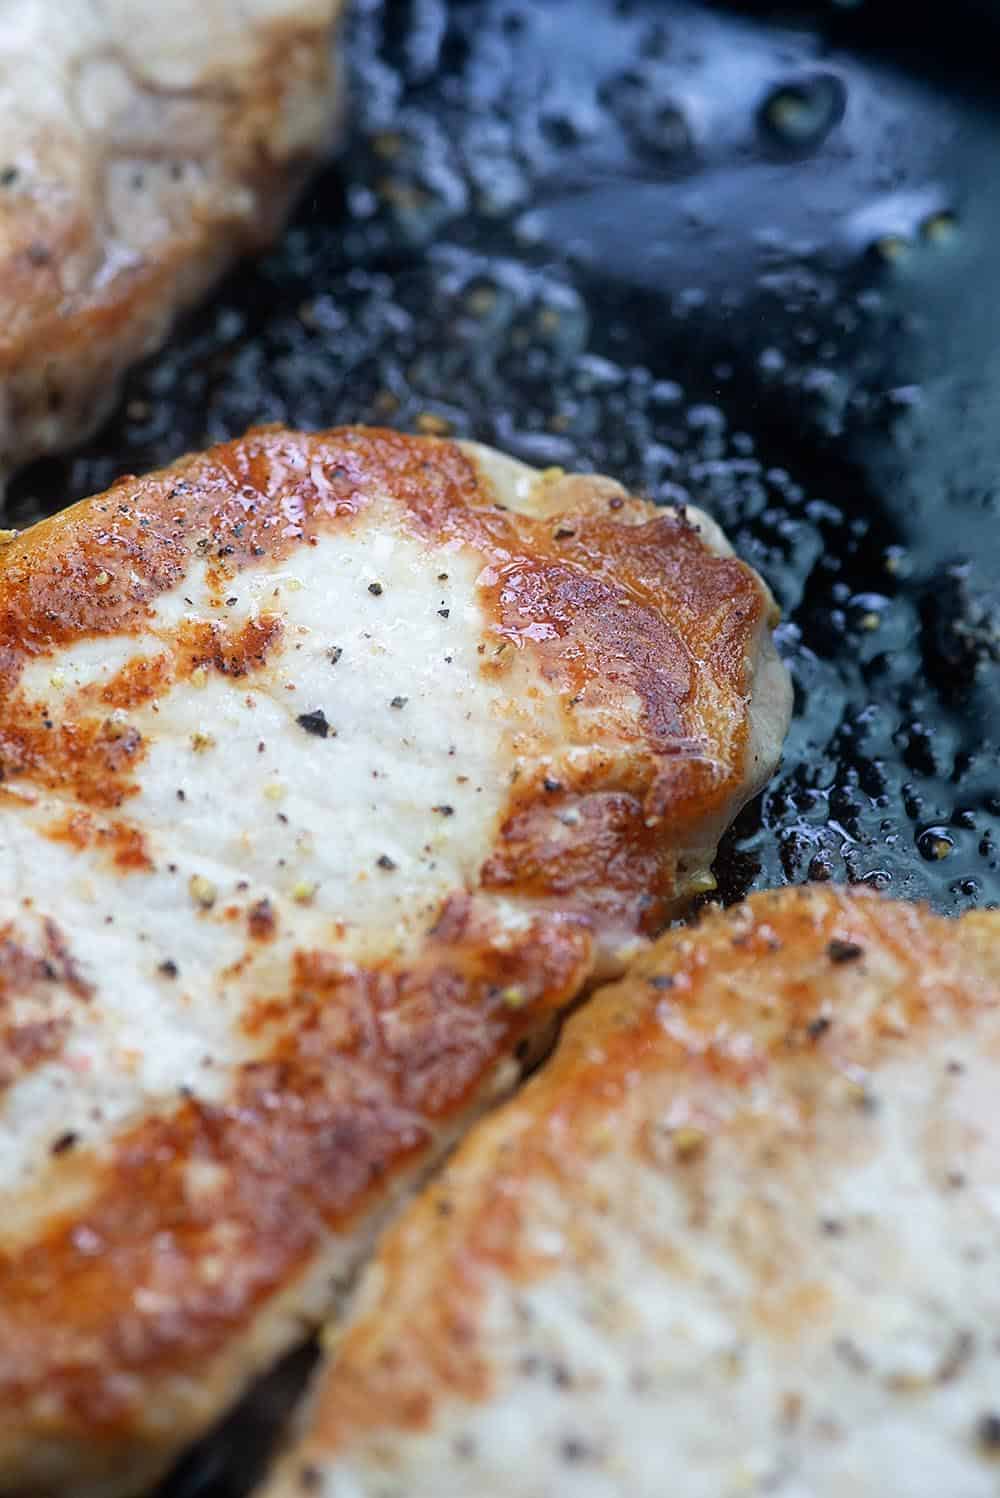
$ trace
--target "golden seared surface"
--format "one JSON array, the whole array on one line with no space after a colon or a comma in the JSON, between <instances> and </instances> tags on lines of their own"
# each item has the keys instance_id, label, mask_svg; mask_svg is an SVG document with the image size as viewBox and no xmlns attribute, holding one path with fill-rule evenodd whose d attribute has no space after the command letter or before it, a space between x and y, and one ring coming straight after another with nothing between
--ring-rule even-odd
<instances>
[{"instance_id":1,"label":"golden seared surface","mask_svg":"<svg viewBox=\"0 0 1000 1498\"><path fill-rule=\"evenodd\" d=\"M330 46L341 0L20 0L1 0L0 15L0 476L17 464L78 439L107 412L124 368L162 342L175 313L198 297L235 256L266 241L277 229L307 166L329 146L339 103L339 86Z\"/></svg>"},{"instance_id":2,"label":"golden seared surface","mask_svg":"<svg viewBox=\"0 0 1000 1498\"><path fill-rule=\"evenodd\" d=\"M604 479L538 474L484 449L357 428L311 436L267 429L96 497L26 532L0 552L0 1490L108 1494L136 1488L209 1424L251 1378L325 1313L387 1213L489 1099L517 1078L517 1058L546 1032L552 1014L603 974L615 974L704 876L719 829L773 767L788 716L788 683L769 638L773 607L765 588L702 517L658 511Z\"/></svg>"},{"instance_id":3,"label":"golden seared surface","mask_svg":"<svg viewBox=\"0 0 1000 1498\"><path fill-rule=\"evenodd\" d=\"M514 1100L474 1131L438 1180L390 1231L363 1281L353 1316L317 1384L299 1440L266 1490L268 1496L476 1498L776 1494L784 1498L983 1497L997 1492L1000 1214L1000 914L989 912L950 921L870 894L817 886L766 894L660 939L620 984L603 989L568 1025L555 1056Z\"/></svg>"}]
</instances>

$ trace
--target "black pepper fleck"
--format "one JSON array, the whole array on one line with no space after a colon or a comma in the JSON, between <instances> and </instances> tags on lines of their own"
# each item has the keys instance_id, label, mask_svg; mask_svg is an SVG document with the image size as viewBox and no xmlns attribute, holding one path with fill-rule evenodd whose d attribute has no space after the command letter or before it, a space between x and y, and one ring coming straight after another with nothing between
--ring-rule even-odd
<instances>
[{"instance_id":1,"label":"black pepper fleck","mask_svg":"<svg viewBox=\"0 0 1000 1498\"><path fill-rule=\"evenodd\" d=\"M51 1146L50 1153L55 1156L61 1155L71 1150L77 1144L79 1137L77 1133L73 1131L67 1131L56 1138Z\"/></svg>"},{"instance_id":2,"label":"black pepper fleck","mask_svg":"<svg viewBox=\"0 0 1000 1498\"><path fill-rule=\"evenodd\" d=\"M437 611L440 617L444 619L448 619L450 615L450 608L442 608Z\"/></svg>"},{"instance_id":3,"label":"black pepper fleck","mask_svg":"<svg viewBox=\"0 0 1000 1498\"><path fill-rule=\"evenodd\" d=\"M328 650L328 657L332 665L336 665L342 657L343 653L342 647L334 646Z\"/></svg>"},{"instance_id":4,"label":"black pepper fleck","mask_svg":"<svg viewBox=\"0 0 1000 1498\"><path fill-rule=\"evenodd\" d=\"M454 815L454 807L448 804L439 804L432 807L432 811L437 814L448 817Z\"/></svg>"},{"instance_id":5,"label":"black pepper fleck","mask_svg":"<svg viewBox=\"0 0 1000 1498\"><path fill-rule=\"evenodd\" d=\"M994 1457L1000 1455L1000 1414L991 1410L980 1416L977 1422L976 1431L978 1442L985 1452Z\"/></svg>"},{"instance_id":6,"label":"black pepper fleck","mask_svg":"<svg viewBox=\"0 0 1000 1498\"><path fill-rule=\"evenodd\" d=\"M403 696L397 696L391 699L390 706L395 709L402 709L408 701L408 698Z\"/></svg>"},{"instance_id":7,"label":"black pepper fleck","mask_svg":"<svg viewBox=\"0 0 1000 1498\"><path fill-rule=\"evenodd\" d=\"M297 716L296 721L306 732L324 739L328 737L331 732L330 726L322 709L317 709Z\"/></svg>"},{"instance_id":8,"label":"black pepper fleck","mask_svg":"<svg viewBox=\"0 0 1000 1498\"><path fill-rule=\"evenodd\" d=\"M377 860L377 866L386 871L392 871L396 869L397 865L393 859L384 853Z\"/></svg>"},{"instance_id":9,"label":"black pepper fleck","mask_svg":"<svg viewBox=\"0 0 1000 1498\"><path fill-rule=\"evenodd\" d=\"M856 943L835 939L827 945L827 955L834 964L842 964L856 961L864 955L864 948Z\"/></svg>"},{"instance_id":10,"label":"black pepper fleck","mask_svg":"<svg viewBox=\"0 0 1000 1498\"><path fill-rule=\"evenodd\" d=\"M374 596L380 596L383 592L382 584L378 582L373 582L368 585L368 592Z\"/></svg>"},{"instance_id":11,"label":"black pepper fleck","mask_svg":"<svg viewBox=\"0 0 1000 1498\"><path fill-rule=\"evenodd\" d=\"M548 777L546 777L543 783L543 787L546 792L551 794L556 793L562 790L562 784L559 780Z\"/></svg>"},{"instance_id":12,"label":"black pepper fleck","mask_svg":"<svg viewBox=\"0 0 1000 1498\"><path fill-rule=\"evenodd\" d=\"M161 975L169 979L176 979L179 975L179 969L177 963L172 959L167 959L159 964L158 971Z\"/></svg>"},{"instance_id":13,"label":"black pepper fleck","mask_svg":"<svg viewBox=\"0 0 1000 1498\"><path fill-rule=\"evenodd\" d=\"M819 1015L807 1025L807 1035L812 1039L817 1039L830 1029L832 1022L826 1015Z\"/></svg>"}]
</instances>

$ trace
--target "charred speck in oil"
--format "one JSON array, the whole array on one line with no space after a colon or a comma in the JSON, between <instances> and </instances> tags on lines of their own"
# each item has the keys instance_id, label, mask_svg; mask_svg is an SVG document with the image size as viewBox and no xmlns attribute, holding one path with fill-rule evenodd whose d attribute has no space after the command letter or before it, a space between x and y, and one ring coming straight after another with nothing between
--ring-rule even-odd
<instances>
[{"instance_id":1,"label":"charred speck in oil","mask_svg":"<svg viewBox=\"0 0 1000 1498\"><path fill-rule=\"evenodd\" d=\"M309 734L325 739L333 732L322 709L317 709L297 715L295 722Z\"/></svg>"}]
</instances>

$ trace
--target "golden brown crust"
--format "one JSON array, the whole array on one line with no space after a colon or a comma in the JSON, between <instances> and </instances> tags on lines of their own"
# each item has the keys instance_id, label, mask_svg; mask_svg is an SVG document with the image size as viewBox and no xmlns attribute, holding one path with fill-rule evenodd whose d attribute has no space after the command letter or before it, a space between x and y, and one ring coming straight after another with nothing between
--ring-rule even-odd
<instances>
[{"instance_id":1,"label":"golden brown crust","mask_svg":"<svg viewBox=\"0 0 1000 1498\"><path fill-rule=\"evenodd\" d=\"M332 140L338 82L330 45L340 0L312 7L308 19L254 19L260 30L248 55L224 56L234 7L209 0L219 15L220 49L214 57L187 57L197 74L184 88L163 87L134 65L135 36L86 38L95 21L84 6L61 17L59 38L43 30L37 41L67 52L64 81L46 80L46 91L66 91L51 119L42 113L52 102L23 101L19 119L7 119L0 147L13 165L0 193L4 248L0 264L6 314L0 327L0 472L83 436L106 413L124 370L163 341L175 316L195 302L235 258L267 243L278 230L311 164ZM131 103L93 130L80 116L76 93L84 90L85 75L100 66L111 68ZM112 199L117 178L132 178L137 194L126 210ZM7 64L16 69L24 42L14 14ZM79 56L73 54L75 28L81 32Z\"/></svg>"},{"instance_id":2,"label":"golden brown crust","mask_svg":"<svg viewBox=\"0 0 1000 1498\"><path fill-rule=\"evenodd\" d=\"M240 679L264 668L284 639L282 617L265 613L242 625L187 623L102 683L70 691L55 722L36 683L65 650L149 630L154 603L203 563L210 606L223 612L235 578L284 560L388 503L413 535L476 554L487 630L480 657L484 678L513 669L504 659L531 658L538 677L558 694L566 742L587 751L555 779L533 770L513 786L476 889L452 893L416 955L355 964L324 948L297 943L289 971L241 998L241 1024L254 1049L221 1102L187 1096L122 1129L101 1159L73 1150L53 1164L60 1184L86 1181L85 1201L48 1213L44 1231L0 1239L0 1448L24 1454L43 1441L111 1464L143 1431L164 1380L191 1374L197 1381L249 1331L259 1310L303 1276L332 1234L349 1234L473 1105L501 1062L592 980L599 944L653 931L685 885L676 848L742 784L753 658L770 603L758 579L740 562L713 554L683 519L634 505L619 523L617 492L562 524L504 510L470 457L453 444L355 428L308 436L265 428L142 480L129 479L23 534L0 553L0 774L7 797L49 797L59 809L42 827L44 837L99 856L133 887L154 862L140 826L128 820L148 746L127 715L199 674ZM246 943L225 977L240 982L287 932L272 904L251 894L216 912ZM45 955L23 951L14 932L0 949L0 1006L45 978ZM195 1432L239 1384L228 1372L200 1415L178 1414L173 1440ZM62 1032L6 1041L33 1066L62 1044ZM520 900L531 918L504 932L484 896ZM635 735L611 752L604 748L608 723ZM61 952L57 978L73 987L73 953Z\"/></svg>"},{"instance_id":3,"label":"golden brown crust","mask_svg":"<svg viewBox=\"0 0 1000 1498\"><path fill-rule=\"evenodd\" d=\"M41 1395L59 1410L60 1435L108 1441L142 1415L135 1380L205 1365L264 1299L293 1278L328 1229L347 1230L394 1173L427 1146L430 1129L461 1109L487 1069L538 1022L530 1004L515 1012L501 998L501 988L520 979L552 1006L568 1000L586 973L587 937L578 927L540 918L498 969L482 973L482 938L471 932L468 952L451 941L405 972L349 970L321 953L299 953L296 983L282 999L270 1060L248 1063L224 1108L184 1101L172 1115L143 1123L118 1138L113 1161L99 1173L90 1203L25 1248L0 1258L0 1392L5 1410L26 1409ZM191 1165L220 1173L202 1200L189 1187ZM150 1308L134 1303L137 1286Z\"/></svg>"},{"instance_id":4,"label":"golden brown crust","mask_svg":"<svg viewBox=\"0 0 1000 1498\"><path fill-rule=\"evenodd\" d=\"M603 765L599 756L573 780L519 787L484 878L485 886L559 898L594 887L598 868L646 933L660 927L679 890L676 850L689 845L684 838L727 805L744 773L754 652L769 605L758 579L742 561L714 555L681 516L649 512L643 525L616 522L617 494L602 514L561 522L515 514L493 505L470 459L456 445L371 429L347 429L314 438L265 429L140 481L124 478L107 493L39 524L4 550L0 587L0 775L27 780L96 807L117 808L136 790L135 772L145 753L140 734L109 717L104 705L132 706L200 667L238 676L263 661L282 628L266 616L234 633L221 626L180 629L172 655L130 666L75 716L52 728L42 701L27 701L16 688L24 663L88 637L136 632L147 622L153 600L180 580L192 555L204 559L215 603L223 606L228 582L242 570L282 559L332 525L346 524L386 491L420 532L473 546L485 558L480 590L499 642L482 669L502 673L509 652L530 648L563 698L568 737L599 746L601 724L580 721L635 695L643 704L642 736L631 767L621 753ZM591 835L559 852L550 834L558 817L584 815Z\"/></svg>"},{"instance_id":5,"label":"golden brown crust","mask_svg":"<svg viewBox=\"0 0 1000 1498\"><path fill-rule=\"evenodd\" d=\"M641 1204L627 1223L597 1162L638 1156L682 1183L689 1196L688 1232L665 1249L661 1224L649 1223L651 1261L661 1252L665 1283L688 1251L696 1254L719 1181L702 1175L714 1149L732 1139L732 1191L738 1198L751 1175L762 1202L779 1188L787 1162L810 1148L816 1120L834 1088L843 1116L841 1151L864 1160L872 1146L856 1129L878 1117L881 1072L934 1042L935 1066L950 1035L958 1036L1000 1005L1000 915L983 912L955 922L863 890L816 886L755 895L745 905L708 915L696 930L673 931L648 950L623 982L603 989L567 1024L555 1055L509 1104L472 1132L445 1171L384 1238L354 1315L314 1393L302 1441L283 1465L269 1495L330 1491L322 1479L338 1471L357 1493L374 1493L390 1469L423 1494L427 1475L416 1444L410 1471L406 1434L439 1430L445 1467L452 1461L446 1411L501 1396L515 1290L552 1276L614 1276L588 1234L609 1212L642 1258L645 1228ZM794 1285L801 1265L764 1259L770 1228L754 1244L752 1223L736 1248L755 1278L754 1324L793 1347L825 1318L827 1292L817 1265L815 1284ZM536 1204L554 1197L564 1203L565 1245L559 1257L534 1237ZM826 1160L817 1157L815 1222L836 1198L825 1180ZM498 1281L512 1289L496 1321L484 1323L484 1302ZM722 1259L730 1246L709 1234L707 1243ZM608 1330L606 1360L615 1362L614 1331Z\"/></svg>"}]
</instances>

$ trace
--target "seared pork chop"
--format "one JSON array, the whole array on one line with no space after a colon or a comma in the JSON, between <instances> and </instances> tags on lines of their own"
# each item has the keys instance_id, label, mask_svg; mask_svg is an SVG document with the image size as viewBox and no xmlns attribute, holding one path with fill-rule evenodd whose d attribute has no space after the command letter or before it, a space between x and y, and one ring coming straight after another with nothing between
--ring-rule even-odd
<instances>
[{"instance_id":1,"label":"seared pork chop","mask_svg":"<svg viewBox=\"0 0 1000 1498\"><path fill-rule=\"evenodd\" d=\"M662 939L622 984L604 990L570 1022L554 1059L499 1113L475 1130L438 1182L400 1219L363 1281L356 1311L311 1402L304 1436L265 1491L268 1498L666 1498L726 1498L754 1494L796 1498L989 1498L996 1493L1000 1436L998 1068L1000 1064L1000 913L949 920L868 894L817 887L767 894Z\"/></svg>"},{"instance_id":2,"label":"seared pork chop","mask_svg":"<svg viewBox=\"0 0 1000 1498\"><path fill-rule=\"evenodd\" d=\"M703 886L717 833L773 767L789 713L788 682L771 645L772 599L703 516L657 510L606 479L540 474L482 449L362 429L309 436L267 429L141 480L129 480L18 537L0 555L0 1490L110 1495L137 1489L210 1423L252 1377L326 1313L381 1222L487 1099L508 1087L557 1010L601 976L617 972L691 892Z\"/></svg>"},{"instance_id":3,"label":"seared pork chop","mask_svg":"<svg viewBox=\"0 0 1000 1498\"><path fill-rule=\"evenodd\" d=\"M236 255L265 241L278 227L307 166L329 143L339 97L330 36L342 0L70 0L0 0L0 433L0 477L21 462L78 439L109 410L123 369L162 342L175 312L198 297Z\"/></svg>"}]
</instances>

